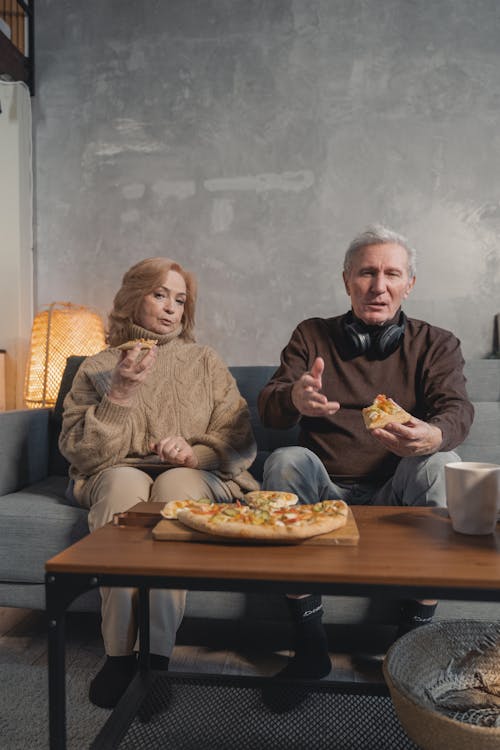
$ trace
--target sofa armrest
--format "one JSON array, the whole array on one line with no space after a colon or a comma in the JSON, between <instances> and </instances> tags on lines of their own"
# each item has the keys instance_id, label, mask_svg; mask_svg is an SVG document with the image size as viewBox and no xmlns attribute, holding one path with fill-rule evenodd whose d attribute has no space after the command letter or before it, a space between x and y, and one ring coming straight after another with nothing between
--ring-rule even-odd
<instances>
[{"instance_id":1,"label":"sofa armrest","mask_svg":"<svg viewBox=\"0 0 500 750\"><path fill-rule=\"evenodd\" d=\"M49 422L50 409L31 409L0 412L0 496L9 493L14 492L28 485L46 478L48 472Z\"/></svg>"}]
</instances>

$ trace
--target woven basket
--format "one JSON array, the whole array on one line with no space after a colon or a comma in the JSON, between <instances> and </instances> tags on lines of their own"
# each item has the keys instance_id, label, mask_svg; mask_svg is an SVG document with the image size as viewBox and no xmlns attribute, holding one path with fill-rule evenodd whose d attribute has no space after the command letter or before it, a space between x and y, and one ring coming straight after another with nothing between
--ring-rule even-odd
<instances>
[{"instance_id":1,"label":"woven basket","mask_svg":"<svg viewBox=\"0 0 500 750\"><path fill-rule=\"evenodd\" d=\"M458 689L467 683L470 670L456 668L463 658L485 643L499 638L500 624L475 621L442 621L418 628L399 639L388 651L383 667L384 674L398 718L410 738L423 750L500 750L500 726L480 726L475 723L469 723L471 712L463 714L438 708L433 698L437 693L437 688L445 683L449 687ZM495 670L497 649L495 649L495 664L490 661L489 668ZM482 659L488 659L489 650ZM500 674L500 663L496 674Z\"/></svg>"}]
</instances>

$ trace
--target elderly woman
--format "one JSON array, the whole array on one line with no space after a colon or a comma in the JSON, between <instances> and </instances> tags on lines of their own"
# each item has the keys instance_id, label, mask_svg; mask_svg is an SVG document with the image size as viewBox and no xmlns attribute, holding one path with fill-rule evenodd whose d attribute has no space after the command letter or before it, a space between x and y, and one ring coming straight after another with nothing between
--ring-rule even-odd
<instances>
[{"instance_id":1,"label":"elderly woman","mask_svg":"<svg viewBox=\"0 0 500 750\"><path fill-rule=\"evenodd\" d=\"M141 501L162 501L187 498L229 502L258 486L247 470L257 455L247 406L226 366L211 348L195 344L193 334L196 294L195 278L174 261L164 258L149 258L138 263L126 272L109 318L108 349L83 361L65 401L60 450L70 463L71 488L76 501L89 510L89 525L91 532L110 521L116 512L122 512ZM102 631L107 659L90 685L89 700L101 707L114 707L136 673L137 627L135 590L122 588L102 588ZM167 669L185 604L185 591L153 590L150 599L150 633L151 665L157 669ZM145 353L140 344L122 352L118 346L134 339L156 339L156 345Z\"/></svg>"}]
</instances>

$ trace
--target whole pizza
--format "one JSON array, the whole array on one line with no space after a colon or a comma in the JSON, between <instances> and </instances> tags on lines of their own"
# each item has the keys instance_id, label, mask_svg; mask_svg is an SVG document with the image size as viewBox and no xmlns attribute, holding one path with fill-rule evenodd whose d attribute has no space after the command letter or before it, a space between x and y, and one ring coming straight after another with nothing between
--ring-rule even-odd
<instances>
[{"instance_id":1,"label":"whole pizza","mask_svg":"<svg viewBox=\"0 0 500 750\"><path fill-rule=\"evenodd\" d=\"M348 506L342 500L326 500L319 503L280 507L254 507L238 502L229 504L215 503L193 503L177 510L177 519L183 524L193 529L212 535L235 539L285 543L297 541L333 531L344 526L347 522Z\"/></svg>"}]
</instances>

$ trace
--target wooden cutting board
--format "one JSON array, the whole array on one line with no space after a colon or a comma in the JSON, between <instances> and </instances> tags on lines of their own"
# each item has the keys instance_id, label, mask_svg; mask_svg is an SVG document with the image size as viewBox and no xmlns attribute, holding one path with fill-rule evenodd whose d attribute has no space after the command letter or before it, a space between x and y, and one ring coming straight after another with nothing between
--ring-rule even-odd
<instances>
[{"instance_id":1,"label":"wooden cutting board","mask_svg":"<svg viewBox=\"0 0 500 750\"><path fill-rule=\"evenodd\" d=\"M304 540L295 540L291 542L271 542L251 540L236 540L200 532L185 526L176 520L161 519L152 530L154 539L163 541L188 541L239 544L285 544L292 543L313 546L357 545L359 540L359 531L351 510L349 507L346 525L340 529Z\"/></svg>"}]
</instances>

